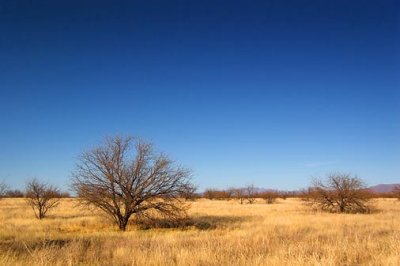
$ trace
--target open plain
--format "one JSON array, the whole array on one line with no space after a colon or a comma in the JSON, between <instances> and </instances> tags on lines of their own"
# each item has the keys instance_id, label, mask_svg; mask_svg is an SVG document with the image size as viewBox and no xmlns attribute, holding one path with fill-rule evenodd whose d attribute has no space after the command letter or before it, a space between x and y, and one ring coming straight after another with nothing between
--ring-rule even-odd
<instances>
[{"instance_id":1,"label":"open plain","mask_svg":"<svg viewBox=\"0 0 400 266\"><path fill-rule=\"evenodd\" d=\"M182 228L163 228L139 229L135 224L131 224L126 232L119 232L117 228L100 215L76 207L76 199L63 199L59 207L52 211L48 217L42 220L35 219L32 211L25 203L23 199L4 199L0 201L0 265L400 265L400 201L393 199L374 199L375 212L371 214L337 214L314 212L304 205L300 199L290 199L284 200L280 199L274 204L266 204L260 200L254 204L240 204L234 200L227 201L202 199L192 202L189 212L191 223Z\"/></svg>"}]
</instances>

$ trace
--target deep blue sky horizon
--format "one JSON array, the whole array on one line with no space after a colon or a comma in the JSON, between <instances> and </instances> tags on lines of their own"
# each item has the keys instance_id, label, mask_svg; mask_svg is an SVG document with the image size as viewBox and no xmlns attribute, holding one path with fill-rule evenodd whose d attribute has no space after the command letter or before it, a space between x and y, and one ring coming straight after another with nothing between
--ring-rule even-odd
<instances>
[{"instance_id":1,"label":"deep blue sky horizon","mask_svg":"<svg viewBox=\"0 0 400 266\"><path fill-rule=\"evenodd\" d=\"M311 178L335 171L351 172L358 175L371 185L382 183L400 183L400 35L399 4L393 1L229 1L172 1L19 1L0 1L0 178L16 188L21 188L27 178L36 177L66 188L78 156L100 142L104 137L116 134L140 136L153 142L157 148L193 170L194 181L200 188L240 186L252 183L259 187L282 189L296 189L307 187Z\"/></svg>"}]
</instances>

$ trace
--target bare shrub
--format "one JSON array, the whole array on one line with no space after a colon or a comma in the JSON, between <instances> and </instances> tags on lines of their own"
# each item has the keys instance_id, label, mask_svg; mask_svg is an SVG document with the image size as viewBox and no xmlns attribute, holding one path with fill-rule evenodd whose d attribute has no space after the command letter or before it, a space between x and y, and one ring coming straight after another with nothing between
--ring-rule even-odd
<instances>
[{"instance_id":1,"label":"bare shrub","mask_svg":"<svg viewBox=\"0 0 400 266\"><path fill-rule=\"evenodd\" d=\"M286 191L280 191L282 192L278 192L280 198L283 198L281 199L286 200L290 195L290 193Z\"/></svg>"},{"instance_id":2,"label":"bare shrub","mask_svg":"<svg viewBox=\"0 0 400 266\"><path fill-rule=\"evenodd\" d=\"M6 193L8 189L8 187L4 181L1 181L0 184L0 199L6 196Z\"/></svg>"},{"instance_id":3,"label":"bare shrub","mask_svg":"<svg viewBox=\"0 0 400 266\"><path fill-rule=\"evenodd\" d=\"M255 187L252 183L251 185L248 185L245 189L245 193L247 201L249 204L253 204L255 202L256 198L256 196L257 192Z\"/></svg>"},{"instance_id":4,"label":"bare shrub","mask_svg":"<svg viewBox=\"0 0 400 266\"><path fill-rule=\"evenodd\" d=\"M232 197L234 193L235 192L231 189L221 190L209 188L204 191L203 196L208 199L212 200L216 199L219 200L230 200Z\"/></svg>"},{"instance_id":5,"label":"bare shrub","mask_svg":"<svg viewBox=\"0 0 400 266\"><path fill-rule=\"evenodd\" d=\"M280 195L278 192L274 191L267 191L265 192L260 194L260 197L264 199L265 200L267 204L271 204L275 203L277 199Z\"/></svg>"},{"instance_id":6,"label":"bare shrub","mask_svg":"<svg viewBox=\"0 0 400 266\"><path fill-rule=\"evenodd\" d=\"M181 192L181 193L180 197L184 199L186 201L195 201L198 197L198 196L196 192L197 191L197 187L195 186L190 186L192 187L188 187L185 191Z\"/></svg>"},{"instance_id":7,"label":"bare shrub","mask_svg":"<svg viewBox=\"0 0 400 266\"><path fill-rule=\"evenodd\" d=\"M243 204L246 198L246 196L245 189L243 188L234 188L236 189L232 189L233 197L237 199L238 199L240 204Z\"/></svg>"},{"instance_id":8,"label":"bare shrub","mask_svg":"<svg viewBox=\"0 0 400 266\"><path fill-rule=\"evenodd\" d=\"M353 177L349 174L337 173L328 175L325 180L317 179L314 180L311 187L308 192L307 198L309 198L311 205L325 211L344 213L366 213L370 212L370 208L367 204L370 198L370 196L363 181L357 177Z\"/></svg>"},{"instance_id":9,"label":"bare shrub","mask_svg":"<svg viewBox=\"0 0 400 266\"><path fill-rule=\"evenodd\" d=\"M120 230L125 231L128 223L132 215L142 218L151 216L155 213L169 219L176 219L186 215L186 207L180 195L192 190L193 186L190 182L190 171L181 167L176 166L166 155L155 153L151 144L131 137L123 138L118 136L106 139L103 145L84 153L81 157L73 176L73 182L72 187L80 199L82 204L96 208L102 211L118 225Z\"/></svg>"},{"instance_id":10,"label":"bare shrub","mask_svg":"<svg viewBox=\"0 0 400 266\"><path fill-rule=\"evenodd\" d=\"M213 200L218 198L217 191L213 189L209 188L207 189L203 192L203 197L209 199L209 200Z\"/></svg>"},{"instance_id":11,"label":"bare shrub","mask_svg":"<svg viewBox=\"0 0 400 266\"><path fill-rule=\"evenodd\" d=\"M225 196L227 200L232 200L230 199L234 198L235 194L235 188L231 187L230 187L225 190L224 191L226 196Z\"/></svg>"},{"instance_id":12,"label":"bare shrub","mask_svg":"<svg viewBox=\"0 0 400 266\"><path fill-rule=\"evenodd\" d=\"M311 202L314 197L316 197L315 193L315 189L312 187L310 187L306 189L301 189L298 193L297 195L302 201L307 202ZM315 181L314 179L313 183Z\"/></svg>"},{"instance_id":13,"label":"bare shrub","mask_svg":"<svg viewBox=\"0 0 400 266\"><path fill-rule=\"evenodd\" d=\"M20 190L16 189L12 190L7 190L5 193L4 197L11 198L23 198L24 196L24 192Z\"/></svg>"},{"instance_id":14,"label":"bare shrub","mask_svg":"<svg viewBox=\"0 0 400 266\"><path fill-rule=\"evenodd\" d=\"M248 185L248 186L240 188L230 188L229 190L230 196L238 200L240 204L244 204L246 201L248 204L252 204L255 202L257 194L256 187L255 189L254 185Z\"/></svg>"},{"instance_id":15,"label":"bare shrub","mask_svg":"<svg viewBox=\"0 0 400 266\"><path fill-rule=\"evenodd\" d=\"M35 216L39 219L43 219L46 215L49 210L54 208L58 206L60 198L59 195L60 195L59 190L55 187L46 183L41 182L36 179L33 179L27 182L25 194L27 204L33 209Z\"/></svg>"},{"instance_id":16,"label":"bare shrub","mask_svg":"<svg viewBox=\"0 0 400 266\"><path fill-rule=\"evenodd\" d=\"M69 192L65 191L60 191L58 195L58 197L63 198L71 198L71 196Z\"/></svg>"}]
</instances>

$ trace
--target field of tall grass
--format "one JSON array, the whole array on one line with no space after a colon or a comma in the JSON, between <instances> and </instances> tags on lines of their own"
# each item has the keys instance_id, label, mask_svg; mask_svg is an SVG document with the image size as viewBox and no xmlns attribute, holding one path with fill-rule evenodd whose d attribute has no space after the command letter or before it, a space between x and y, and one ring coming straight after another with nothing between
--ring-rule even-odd
<instances>
[{"instance_id":1,"label":"field of tall grass","mask_svg":"<svg viewBox=\"0 0 400 266\"><path fill-rule=\"evenodd\" d=\"M383 199L375 200L374 204L377 211L371 214L337 214L314 212L308 208L298 199L278 200L277 204L266 204L261 201L251 205L241 205L236 201L213 201L202 199L192 203L189 211L192 221L187 227L181 228L138 229L135 225L130 225L127 232L119 232L117 228L98 214L77 208L75 199L63 199L59 207L43 220L37 220L23 199L2 199L0 203L0 265L400 265L400 201L392 199Z\"/></svg>"}]
</instances>

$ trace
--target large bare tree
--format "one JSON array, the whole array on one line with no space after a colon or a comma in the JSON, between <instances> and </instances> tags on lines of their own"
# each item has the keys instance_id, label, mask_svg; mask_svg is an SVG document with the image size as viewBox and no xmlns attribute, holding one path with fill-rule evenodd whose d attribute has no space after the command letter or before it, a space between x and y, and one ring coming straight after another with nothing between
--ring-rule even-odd
<instances>
[{"instance_id":1,"label":"large bare tree","mask_svg":"<svg viewBox=\"0 0 400 266\"><path fill-rule=\"evenodd\" d=\"M152 144L133 137L109 137L98 147L83 153L73 174L73 182L72 186L83 204L99 209L114 220L118 225L120 230L125 231L129 221L133 215L137 217L160 215L170 218L180 217L186 214L186 209L181 196L194 188L190 182L190 171L178 166L165 155L154 152Z\"/></svg>"},{"instance_id":2,"label":"large bare tree","mask_svg":"<svg viewBox=\"0 0 400 266\"><path fill-rule=\"evenodd\" d=\"M43 219L46 215L49 210L54 208L59 205L60 197L60 192L56 187L43 182L41 182L34 178L27 182L26 187L25 195L27 204L32 208L35 214L36 218Z\"/></svg>"},{"instance_id":3,"label":"large bare tree","mask_svg":"<svg viewBox=\"0 0 400 266\"><path fill-rule=\"evenodd\" d=\"M370 207L367 205L370 198L370 193L368 192L364 183L360 178L344 173L335 173L327 176L325 180L321 179L315 179L313 182L309 192L310 201L312 205L324 210L332 212L349 213L365 213L370 211Z\"/></svg>"}]
</instances>

